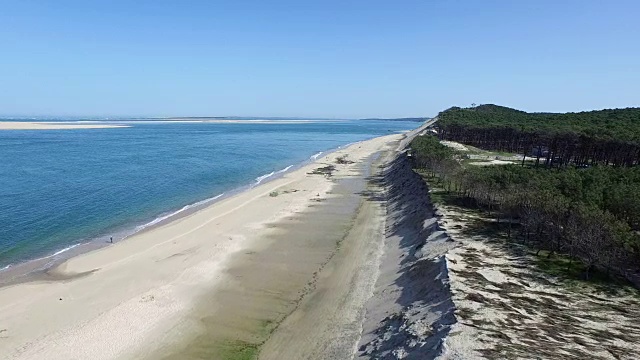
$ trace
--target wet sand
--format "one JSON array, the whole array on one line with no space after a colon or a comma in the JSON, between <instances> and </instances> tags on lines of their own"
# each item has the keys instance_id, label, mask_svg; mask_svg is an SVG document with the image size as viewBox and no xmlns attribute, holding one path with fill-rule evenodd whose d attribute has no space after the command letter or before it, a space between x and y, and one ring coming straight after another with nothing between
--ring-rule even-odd
<instances>
[{"instance_id":1,"label":"wet sand","mask_svg":"<svg viewBox=\"0 0 640 360\"><path fill-rule=\"evenodd\" d=\"M392 141L378 152L359 158L347 157L355 163L332 175L330 180L334 184L326 198L319 198L302 211L270 224L260 239L233 256L225 272L223 284L204 296L182 329L192 334L182 337L181 341L168 341L162 344L153 353L139 353L138 357L152 359L227 359L240 358L279 359L344 359L352 357L361 332L365 303L371 295L376 278L384 230L384 214L381 204L376 198L376 185L370 183L370 176L387 157L396 142Z\"/></svg>"},{"instance_id":2,"label":"wet sand","mask_svg":"<svg viewBox=\"0 0 640 360\"><path fill-rule=\"evenodd\" d=\"M348 359L353 357L362 329L362 325L365 315L365 304L372 294L378 270L384 238L385 214L381 201L381 189L372 181L370 175L376 175L380 170L380 165L386 161L391 153L387 150L368 160L371 162L361 171L367 176L357 175L356 180L358 193L351 193L357 200L359 204L335 253L315 276L312 291L299 302L294 310L280 325L261 348L259 359Z\"/></svg>"}]
</instances>

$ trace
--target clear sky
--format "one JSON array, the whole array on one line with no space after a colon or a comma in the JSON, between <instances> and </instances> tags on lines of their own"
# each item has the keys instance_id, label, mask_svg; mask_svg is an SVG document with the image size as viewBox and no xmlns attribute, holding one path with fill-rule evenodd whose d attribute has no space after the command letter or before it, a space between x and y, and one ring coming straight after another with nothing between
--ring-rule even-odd
<instances>
[{"instance_id":1,"label":"clear sky","mask_svg":"<svg viewBox=\"0 0 640 360\"><path fill-rule=\"evenodd\" d=\"M138 1L0 0L0 115L82 115L211 116L238 115L332 117L377 117L430 116L453 105L494 103L532 111L574 111L614 107L640 106L640 0L599 0L393 0L179 1Z\"/></svg>"}]
</instances>

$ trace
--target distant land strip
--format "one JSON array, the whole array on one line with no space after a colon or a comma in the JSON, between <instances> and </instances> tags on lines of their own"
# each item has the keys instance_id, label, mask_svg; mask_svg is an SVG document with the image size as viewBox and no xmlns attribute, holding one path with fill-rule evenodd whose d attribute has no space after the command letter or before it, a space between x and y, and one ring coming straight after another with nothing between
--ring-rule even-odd
<instances>
[{"instance_id":1,"label":"distant land strip","mask_svg":"<svg viewBox=\"0 0 640 360\"><path fill-rule=\"evenodd\" d=\"M62 122L22 122L4 121L0 121L0 130L61 130L84 129L95 129L118 128L122 128L131 127L128 125L97 124L81 124L73 123L69 124Z\"/></svg>"}]
</instances>

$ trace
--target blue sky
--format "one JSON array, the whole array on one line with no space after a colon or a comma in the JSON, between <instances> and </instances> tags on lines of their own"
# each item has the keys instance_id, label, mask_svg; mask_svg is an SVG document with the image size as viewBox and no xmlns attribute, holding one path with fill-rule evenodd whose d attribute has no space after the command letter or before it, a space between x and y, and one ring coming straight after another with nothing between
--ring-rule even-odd
<instances>
[{"instance_id":1,"label":"blue sky","mask_svg":"<svg viewBox=\"0 0 640 360\"><path fill-rule=\"evenodd\" d=\"M0 115L66 115L213 116L236 115L338 117L374 117L430 116L453 105L467 106L473 103L494 103L532 111L574 111L614 107L640 106L640 1L561 0L503 1L479 0L325 1L70 1L0 0Z\"/></svg>"}]
</instances>

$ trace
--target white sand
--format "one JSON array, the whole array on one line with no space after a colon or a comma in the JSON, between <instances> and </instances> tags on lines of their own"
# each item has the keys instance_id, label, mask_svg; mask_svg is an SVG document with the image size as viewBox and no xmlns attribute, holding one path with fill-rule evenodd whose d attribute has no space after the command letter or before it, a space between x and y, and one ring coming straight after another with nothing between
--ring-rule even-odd
<instances>
[{"instance_id":1,"label":"white sand","mask_svg":"<svg viewBox=\"0 0 640 360\"><path fill-rule=\"evenodd\" d=\"M600 291L592 284L582 283L572 288L536 269L534 256L524 251L518 251L517 245L511 245L511 251L484 235L470 236L464 232L467 225L478 219L476 215L465 213L454 207L440 207L446 229L459 246L446 254L448 272L456 310L457 319L444 343L445 350L439 359L532 358L539 359L574 358L594 359L635 359L640 351L640 329L636 326L640 316L640 299L629 289L621 289L618 295Z\"/></svg>"},{"instance_id":2,"label":"white sand","mask_svg":"<svg viewBox=\"0 0 640 360\"><path fill-rule=\"evenodd\" d=\"M84 129L99 129L118 128L131 127L127 125L99 124L85 124L75 123L53 122L18 122L0 121L0 130L61 130Z\"/></svg>"},{"instance_id":3,"label":"white sand","mask_svg":"<svg viewBox=\"0 0 640 360\"><path fill-rule=\"evenodd\" d=\"M150 348L179 325L192 308L199 295L216 288L225 279L223 273L233 254L246 248L249 243L259 241L268 224L296 213L310 206L314 201L328 196L334 184L328 177L307 174L325 163L334 163L337 157L349 154L349 159L361 159L400 139L403 135L392 135L358 143L326 156L311 164L277 179L212 205L187 217L138 235L109 247L73 258L54 270L63 276L93 272L85 276L64 281L24 283L0 289L0 359L121 359L132 358ZM350 165L338 166L337 172L350 173L354 168ZM268 196L275 191L282 193L292 189L298 190L277 196Z\"/></svg>"},{"instance_id":4,"label":"white sand","mask_svg":"<svg viewBox=\"0 0 640 360\"><path fill-rule=\"evenodd\" d=\"M469 151L468 147L462 144L457 142L451 141L441 140L443 141L440 141L441 144L454 149L461 151Z\"/></svg>"},{"instance_id":5,"label":"white sand","mask_svg":"<svg viewBox=\"0 0 640 360\"><path fill-rule=\"evenodd\" d=\"M494 160L483 162L474 162L468 163L471 165L480 166L499 165L503 165L514 164L514 162L494 159Z\"/></svg>"}]
</instances>

